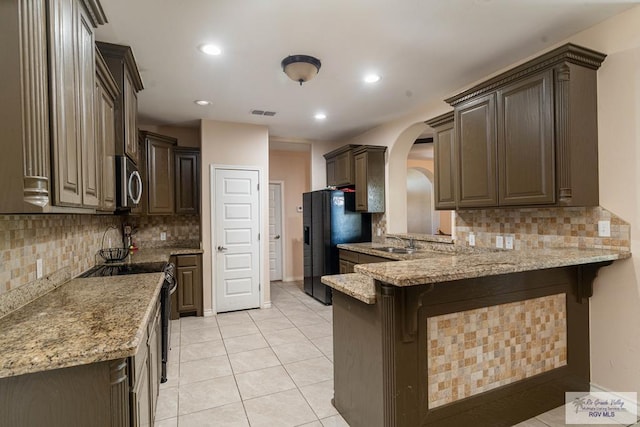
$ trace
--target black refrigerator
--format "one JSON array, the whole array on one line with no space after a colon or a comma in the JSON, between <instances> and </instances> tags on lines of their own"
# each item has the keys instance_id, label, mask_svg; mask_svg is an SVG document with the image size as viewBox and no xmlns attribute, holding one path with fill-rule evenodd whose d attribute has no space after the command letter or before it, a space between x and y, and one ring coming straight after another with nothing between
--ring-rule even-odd
<instances>
[{"instance_id":1,"label":"black refrigerator","mask_svg":"<svg viewBox=\"0 0 640 427\"><path fill-rule=\"evenodd\" d=\"M371 214L355 212L355 193L336 190L320 190L303 194L304 275L304 291L324 304L331 304L332 300L331 288L321 283L321 275L339 274L339 257L337 244L348 243L367 242L371 241Z\"/></svg>"}]
</instances>

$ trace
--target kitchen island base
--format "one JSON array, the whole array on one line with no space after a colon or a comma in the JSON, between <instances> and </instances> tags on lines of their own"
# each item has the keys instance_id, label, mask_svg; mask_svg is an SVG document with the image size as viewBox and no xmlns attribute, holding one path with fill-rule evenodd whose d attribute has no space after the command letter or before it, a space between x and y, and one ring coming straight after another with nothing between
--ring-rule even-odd
<instances>
[{"instance_id":1,"label":"kitchen island base","mask_svg":"<svg viewBox=\"0 0 640 427\"><path fill-rule=\"evenodd\" d=\"M589 297L597 270L610 262L547 269L405 287L375 281L376 303L367 304L341 292L334 291L334 405L350 426L461 426L510 426L564 404L566 391L588 391L590 376L589 347Z\"/></svg>"}]
</instances>

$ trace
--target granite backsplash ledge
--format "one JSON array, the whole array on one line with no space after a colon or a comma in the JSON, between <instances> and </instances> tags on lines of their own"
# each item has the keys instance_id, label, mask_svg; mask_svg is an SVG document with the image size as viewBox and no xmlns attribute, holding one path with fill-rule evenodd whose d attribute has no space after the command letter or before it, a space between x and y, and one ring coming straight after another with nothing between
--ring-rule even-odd
<instances>
[{"instance_id":1,"label":"granite backsplash ledge","mask_svg":"<svg viewBox=\"0 0 640 427\"><path fill-rule=\"evenodd\" d=\"M616 215L601 207L568 207L564 208L524 208L502 209L460 210L456 211L455 227L456 245L466 245L470 231L474 233L477 247L496 248L496 236L514 236L514 250L567 247L585 249L589 248L622 251L630 251L630 225ZM601 219L610 221L611 237L598 237L598 223Z\"/></svg>"}]
</instances>

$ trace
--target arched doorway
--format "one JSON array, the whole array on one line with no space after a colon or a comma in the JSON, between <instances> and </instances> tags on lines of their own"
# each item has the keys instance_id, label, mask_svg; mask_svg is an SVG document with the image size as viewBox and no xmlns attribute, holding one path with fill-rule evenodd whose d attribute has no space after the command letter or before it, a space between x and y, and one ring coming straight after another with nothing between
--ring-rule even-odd
<instances>
[{"instance_id":1,"label":"arched doorway","mask_svg":"<svg viewBox=\"0 0 640 427\"><path fill-rule=\"evenodd\" d=\"M439 221L440 215L434 211L433 200L433 174L429 171L425 169L416 167L409 167L407 170L407 233L424 234L436 234L439 228Z\"/></svg>"}]
</instances>

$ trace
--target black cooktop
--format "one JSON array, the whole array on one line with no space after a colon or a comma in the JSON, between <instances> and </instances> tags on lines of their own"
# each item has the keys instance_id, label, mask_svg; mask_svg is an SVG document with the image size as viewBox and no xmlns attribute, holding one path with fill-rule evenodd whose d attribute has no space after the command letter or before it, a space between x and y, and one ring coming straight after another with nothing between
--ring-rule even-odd
<instances>
[{"instance_id":1,"label":"black cooktop","mask_svg":"<svg viewBox=\"0 0 640 427\"><path fill-rule=\"evenodd\" d=\"M106 264L96 266L85 272L79 276L80 278L114 276L121 275L138 274L162 272L167 264L166 262L153 262L149 263L127 264L112 265Z\"/></svg>"}]
</instances>

